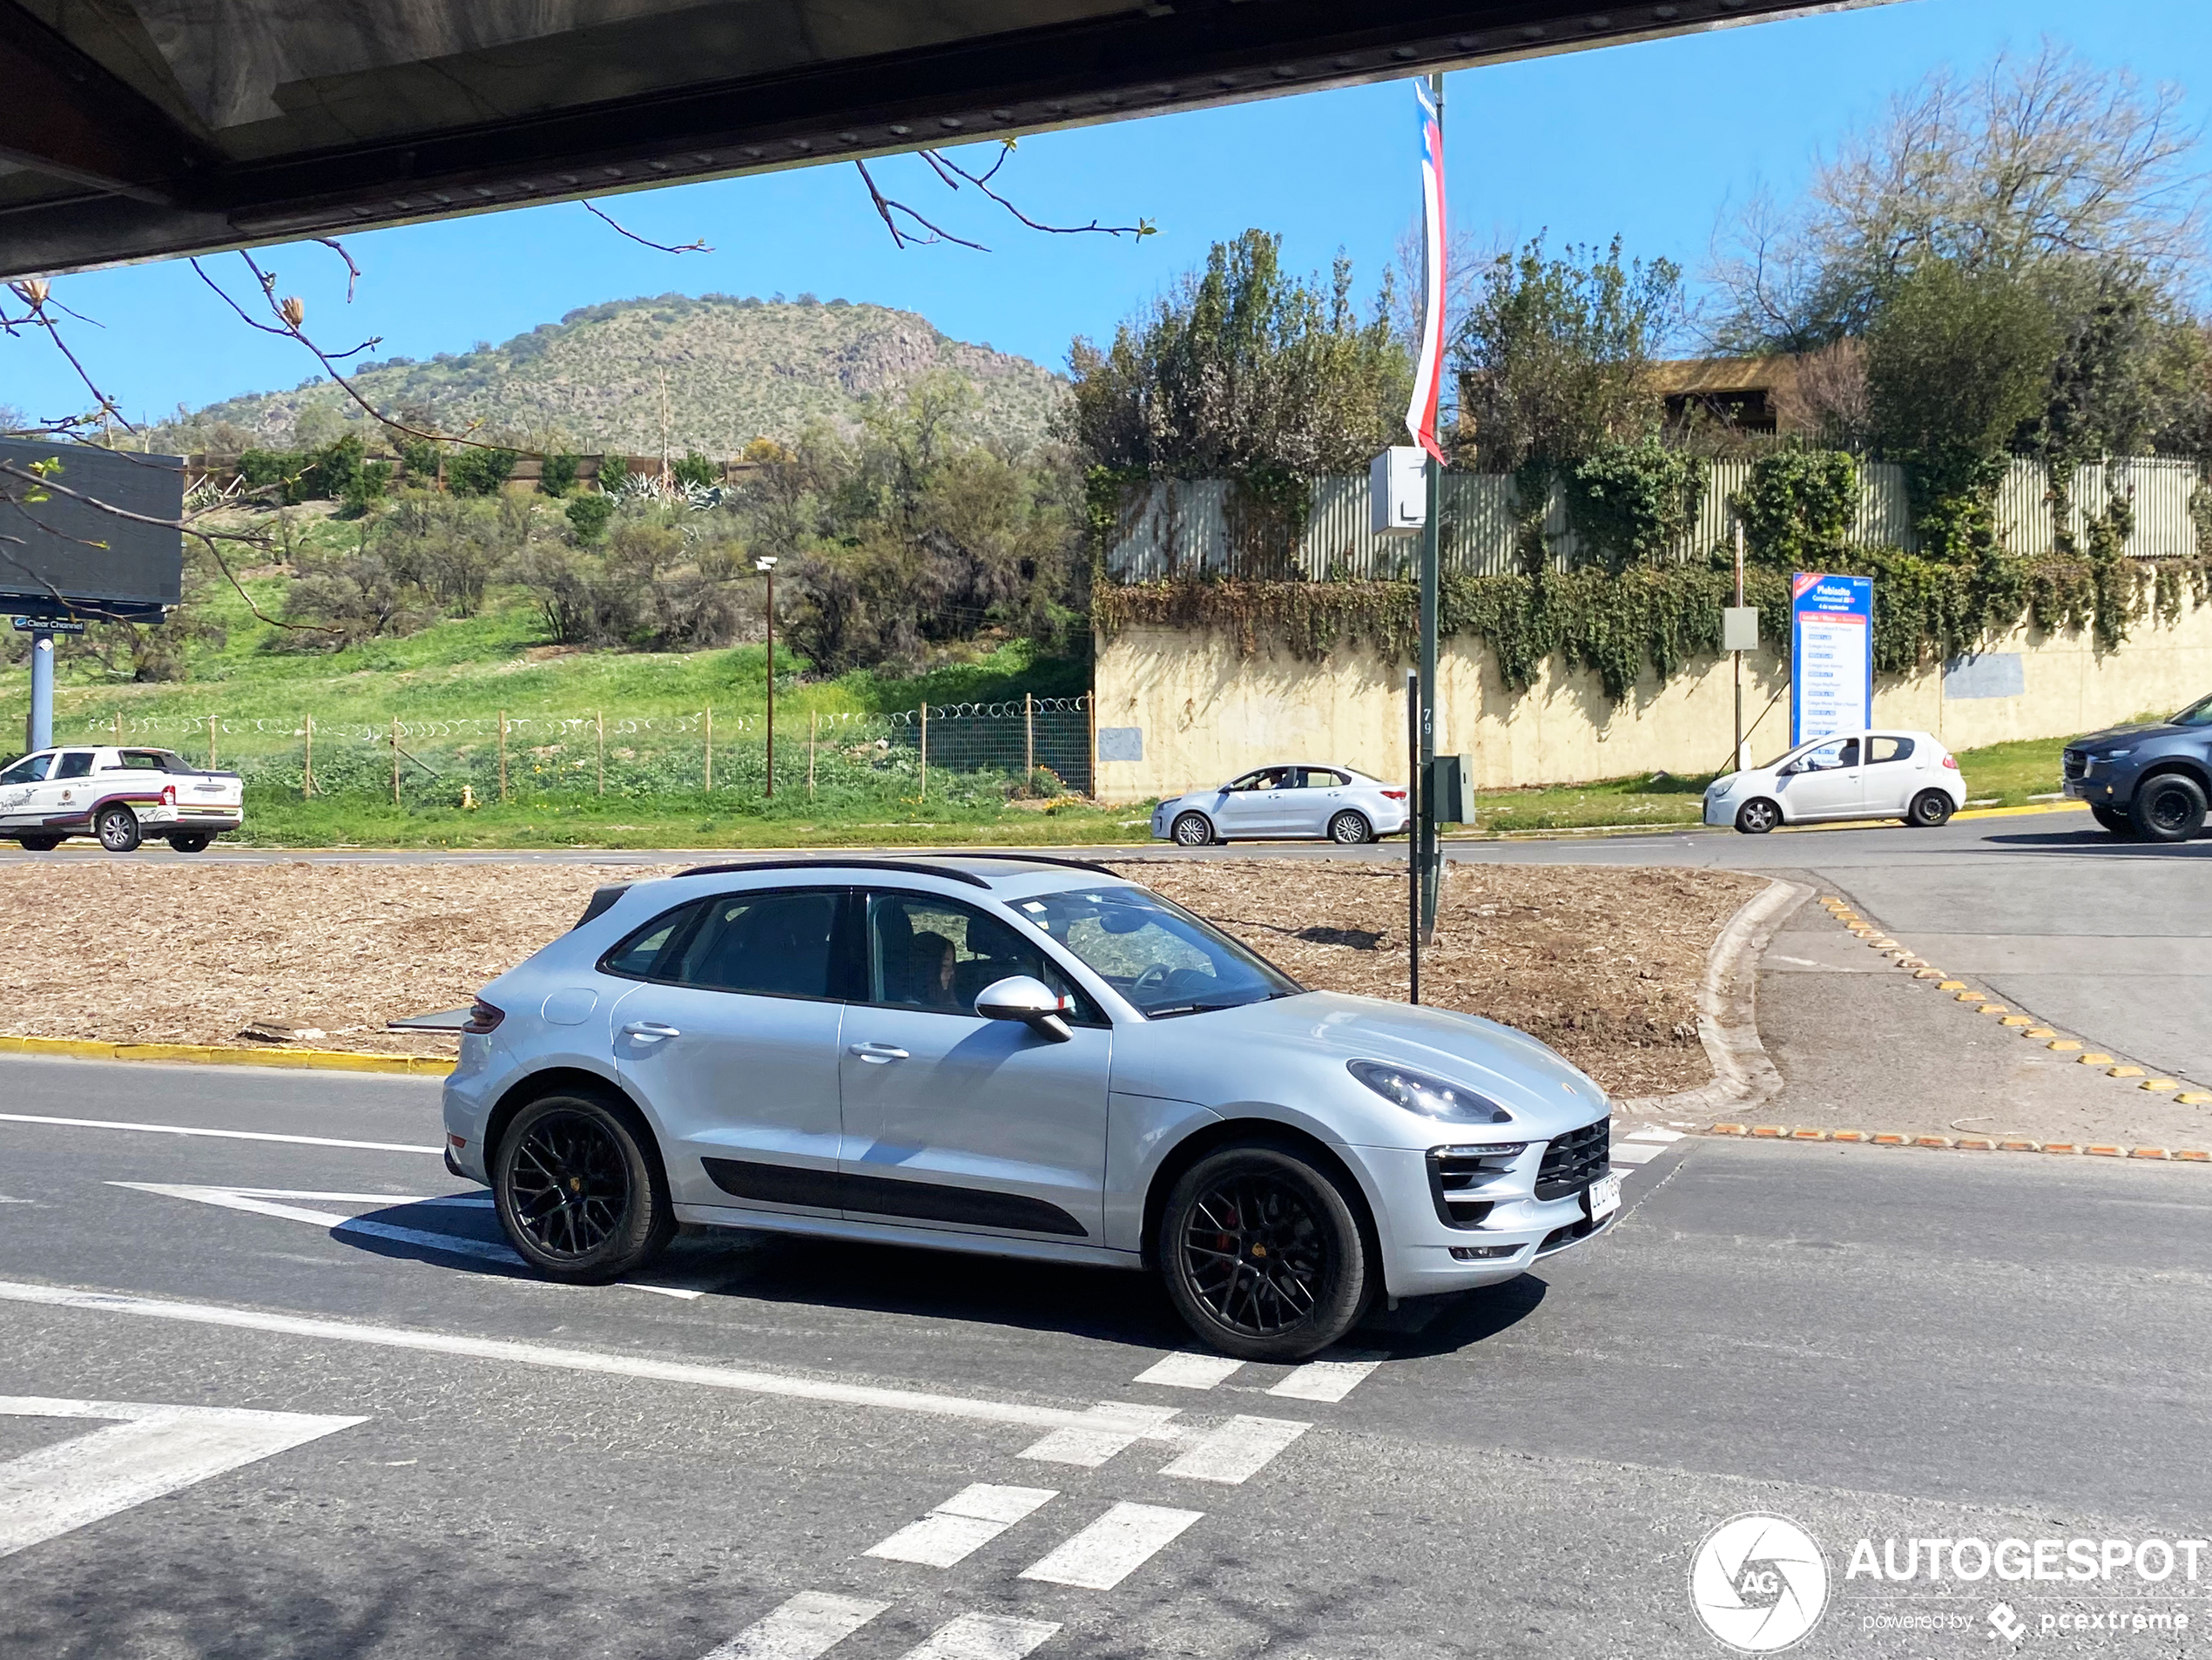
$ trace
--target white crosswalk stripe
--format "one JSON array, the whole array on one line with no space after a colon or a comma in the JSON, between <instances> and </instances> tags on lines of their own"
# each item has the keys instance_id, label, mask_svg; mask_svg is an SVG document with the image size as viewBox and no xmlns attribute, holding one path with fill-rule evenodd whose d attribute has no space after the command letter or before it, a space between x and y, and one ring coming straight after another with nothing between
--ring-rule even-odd
<instances>
[{"instance_id":1,"label":"white crosswalk stripe","mask_svg":"<svg viewBox=\"0 0 2212 1660\"><path fill-rule=\"evenodd\" d=\"M1305 1363L1266 1391L1272 1396L1326 1403L1340 1402L1359 1384L1380 1366L1380 1357L1363 1357Z\"/></svg>"},{"instance_id":2,"label":"white crosswalk stripe","mask_svg":"<svg viewBox=\"0 0 2212 1660\"><path fill-rule=\"evenodd\" d=\"M970 1613L960 1616L943 1626L904 1656L901 1660L1021 1660L1061 1630L1059 1623Z\"/></svg>"},{"instance_id":3,"label":"white crosswalk stripe","mask_svg":"<svg viewBox=\"0 0 2212 1660\"><path fill-rule=\"evenodd\" d=\"M809 1591L798 1594L732 1639L703 1657L701 1660L814 1660L887 1609L890 1603Z\"/></svg>"},{"instance_id":4,"label":"white crosswalk stripe","mask_svg":"<svg viewBox=\"0 0 2212 1660\"><path fill-rule=\"evenodd\" d=\"M1021 1577L1096 1590L1109 1590L1203 1517L1203 1513L1122 1501L1022 1572Z\"/></svg>"},{"instance_id":5,"label":"white crosswalk stripe","mask_svg":"<svg viewBox=\"0 0 2212 1660\"><path fill-rule=\"evenodd\" d=\"M1630 1132L1626 1139L1632 1142L1665 1145L1686 1138L1683 1132L1656 1126L1648 1126Z\"/></svg>"},{"instance_id":6,"label":"white crosswalk stripe","mask_svg":"<svg viewBox=\"0 0 2212 1660\"><path fill-rule=\"evenodd\" d=\"M1169 1355L1137 1375L1134 1381L1167 1387L1196 1389L1212 1389L1240 1369L1243 1362L1229 1357L1202 1353L1183 1353Z\"/></svg>"},{"instance_id":7,"label":"white crosswalk stripe","mask_svg":"<svg viewBox=\"0 0 2212 1660\"><path fill-rule=\"evenodd\" d=\"M864 1553L871 1556L940 1568L951 1567L1057 1496L1055 1490L977 1483L968 1487L918 1522L898 1531Z\"/></svg>"},{"instance_id":8,"label":"white crosswalk stripe","mask_svg":"<svg viewBox=\"0 0 2212 1660\"><path fill-rule=\"evenodd\" d=\"M1199 1438L1185 1453L1163 1468L1162 1474L1232 1485L1241 1483L1258 1472L1311 1427L1299 1421L1238 1415Z\"/></svg>"},{"instance_id":9,"label":"white crosswalk stripe","mask_svg":"<svg viewBox=\"0 0 2212 1660\"><path fill-rule=\"evenodd\" d=\"M1656 1157L1668 1150L1663 1147L1618 1142L1611 1147L1609 1156L1612 1164L1639 1166Z\"/></svg>"},{"instance_id":10,"label":"white crosswalk stripe","mask_svg":"<svg viewBox=\"0 0 2212 1660\"><path fill-rule=\"evenodd\" d=\"M1022 1451L1022 1458L1096 1468L1139 1439L1144 1437L1178 1415L1178 1409L1128 1403L1102 1402L1089 1410L1082 1423L1057 1428Z\"/></svg>"}]
</instances>

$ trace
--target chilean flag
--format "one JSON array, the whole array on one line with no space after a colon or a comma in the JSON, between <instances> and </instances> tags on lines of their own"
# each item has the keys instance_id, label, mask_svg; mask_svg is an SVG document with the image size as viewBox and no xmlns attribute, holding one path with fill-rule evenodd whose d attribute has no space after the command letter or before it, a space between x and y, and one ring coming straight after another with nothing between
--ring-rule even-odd
<instances>
[{"instance_id":1,"label":"chilean flag","mask_svg":"<svg viewBox=\"0 0 2212 1660\"><path fill-rule=\"evenodd\" d=\"M1436 431L1444 345L1446 264L1444 162L1440 117L1425 79L1415 82L1422 144L1421 169L1424 218L1424 300L1421 332L1412 401L1405 419L1413 441L1442 463L1444 458Z\"/></svg>"}]
</instances>

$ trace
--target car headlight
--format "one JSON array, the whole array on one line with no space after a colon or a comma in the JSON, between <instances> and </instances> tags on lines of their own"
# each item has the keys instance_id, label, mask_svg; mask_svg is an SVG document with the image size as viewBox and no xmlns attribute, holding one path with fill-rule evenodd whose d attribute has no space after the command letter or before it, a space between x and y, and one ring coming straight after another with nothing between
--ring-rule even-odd
<instances>
[{"instance_id":1,"label":"car headlight","mask_svg":"<svg viewBox=\"0 0 2212 1660\"><path fill-rule=\"evenodd\" d=\"M2113 761L2125 757L2132 753L2132 746L2107 751L2097 759L2105 761Z\"/></svg>"},{"instance_id":2,"label":"car headlight","mask_svg":"<svg viewBox=\"0 0 2212 1660\"><path fill-rule=\"evenodd\" d=\"M1379 1061L1356 1060L1347 1063L1348 1070L1366 1087L1399 1105L1433 1119L1455 1123L1503 1124L1513 1122L1510 1115L1495 1102L1463 1086L1452 1084L1417 1071Z\"/></svg>"}]
</instances>

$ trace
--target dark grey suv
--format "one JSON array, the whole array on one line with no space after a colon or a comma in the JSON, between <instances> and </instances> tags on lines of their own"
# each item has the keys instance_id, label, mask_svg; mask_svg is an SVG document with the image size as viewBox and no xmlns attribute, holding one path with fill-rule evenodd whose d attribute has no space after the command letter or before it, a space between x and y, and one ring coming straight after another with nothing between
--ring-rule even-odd
<instances>
[{"instance_id":1,"label":"dark grey suv","mask_svg":"<svg viewBox=\"0 0 2212 1660\"><path fill-rule=\"evenodd\" d=\"M2086 801L2100 825L2114 833L2169 842L2186 840L2202 828L2212 789L2212 698L2209 696L2161 723L2111 728L2075 740L2062 752L2063 788L2067 796Z\"/></svg>"}]
</instances>

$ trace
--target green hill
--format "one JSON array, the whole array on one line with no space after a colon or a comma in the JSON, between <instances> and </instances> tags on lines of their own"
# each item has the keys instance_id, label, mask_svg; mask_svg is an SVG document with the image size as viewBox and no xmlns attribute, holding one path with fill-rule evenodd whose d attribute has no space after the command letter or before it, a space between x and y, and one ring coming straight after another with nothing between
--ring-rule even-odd
<instances>
[{"instance_id":1,"label":"green hill","mask_svg":"<svg viewBox=\"0 0 2212 1660\"><path fill-rule=\"evenodd\" d=\"M377 408L427 419L448 431L473 425L538 447L653 455L663 446L663 375L664 371L668 442L674 451L729 455L759 435L790 442L812 423L851 429L867 401L897 392L931 370L954 370L974 382L983 399L976 424L987 435L1022 448L1038 439L1065 393L1060 378L1030 361L948 338L916 314L804 295L799 301L671 294L588 306L501 344L418 361L401 357L364 364L352 378ZM361 414L337 388L317 377L293 389L236 396L165 425L152 435L156 448L222 449L239 433L280 449L295 442L305 414L310 442L325 442Z\"/></svg>"}]
</instances>

